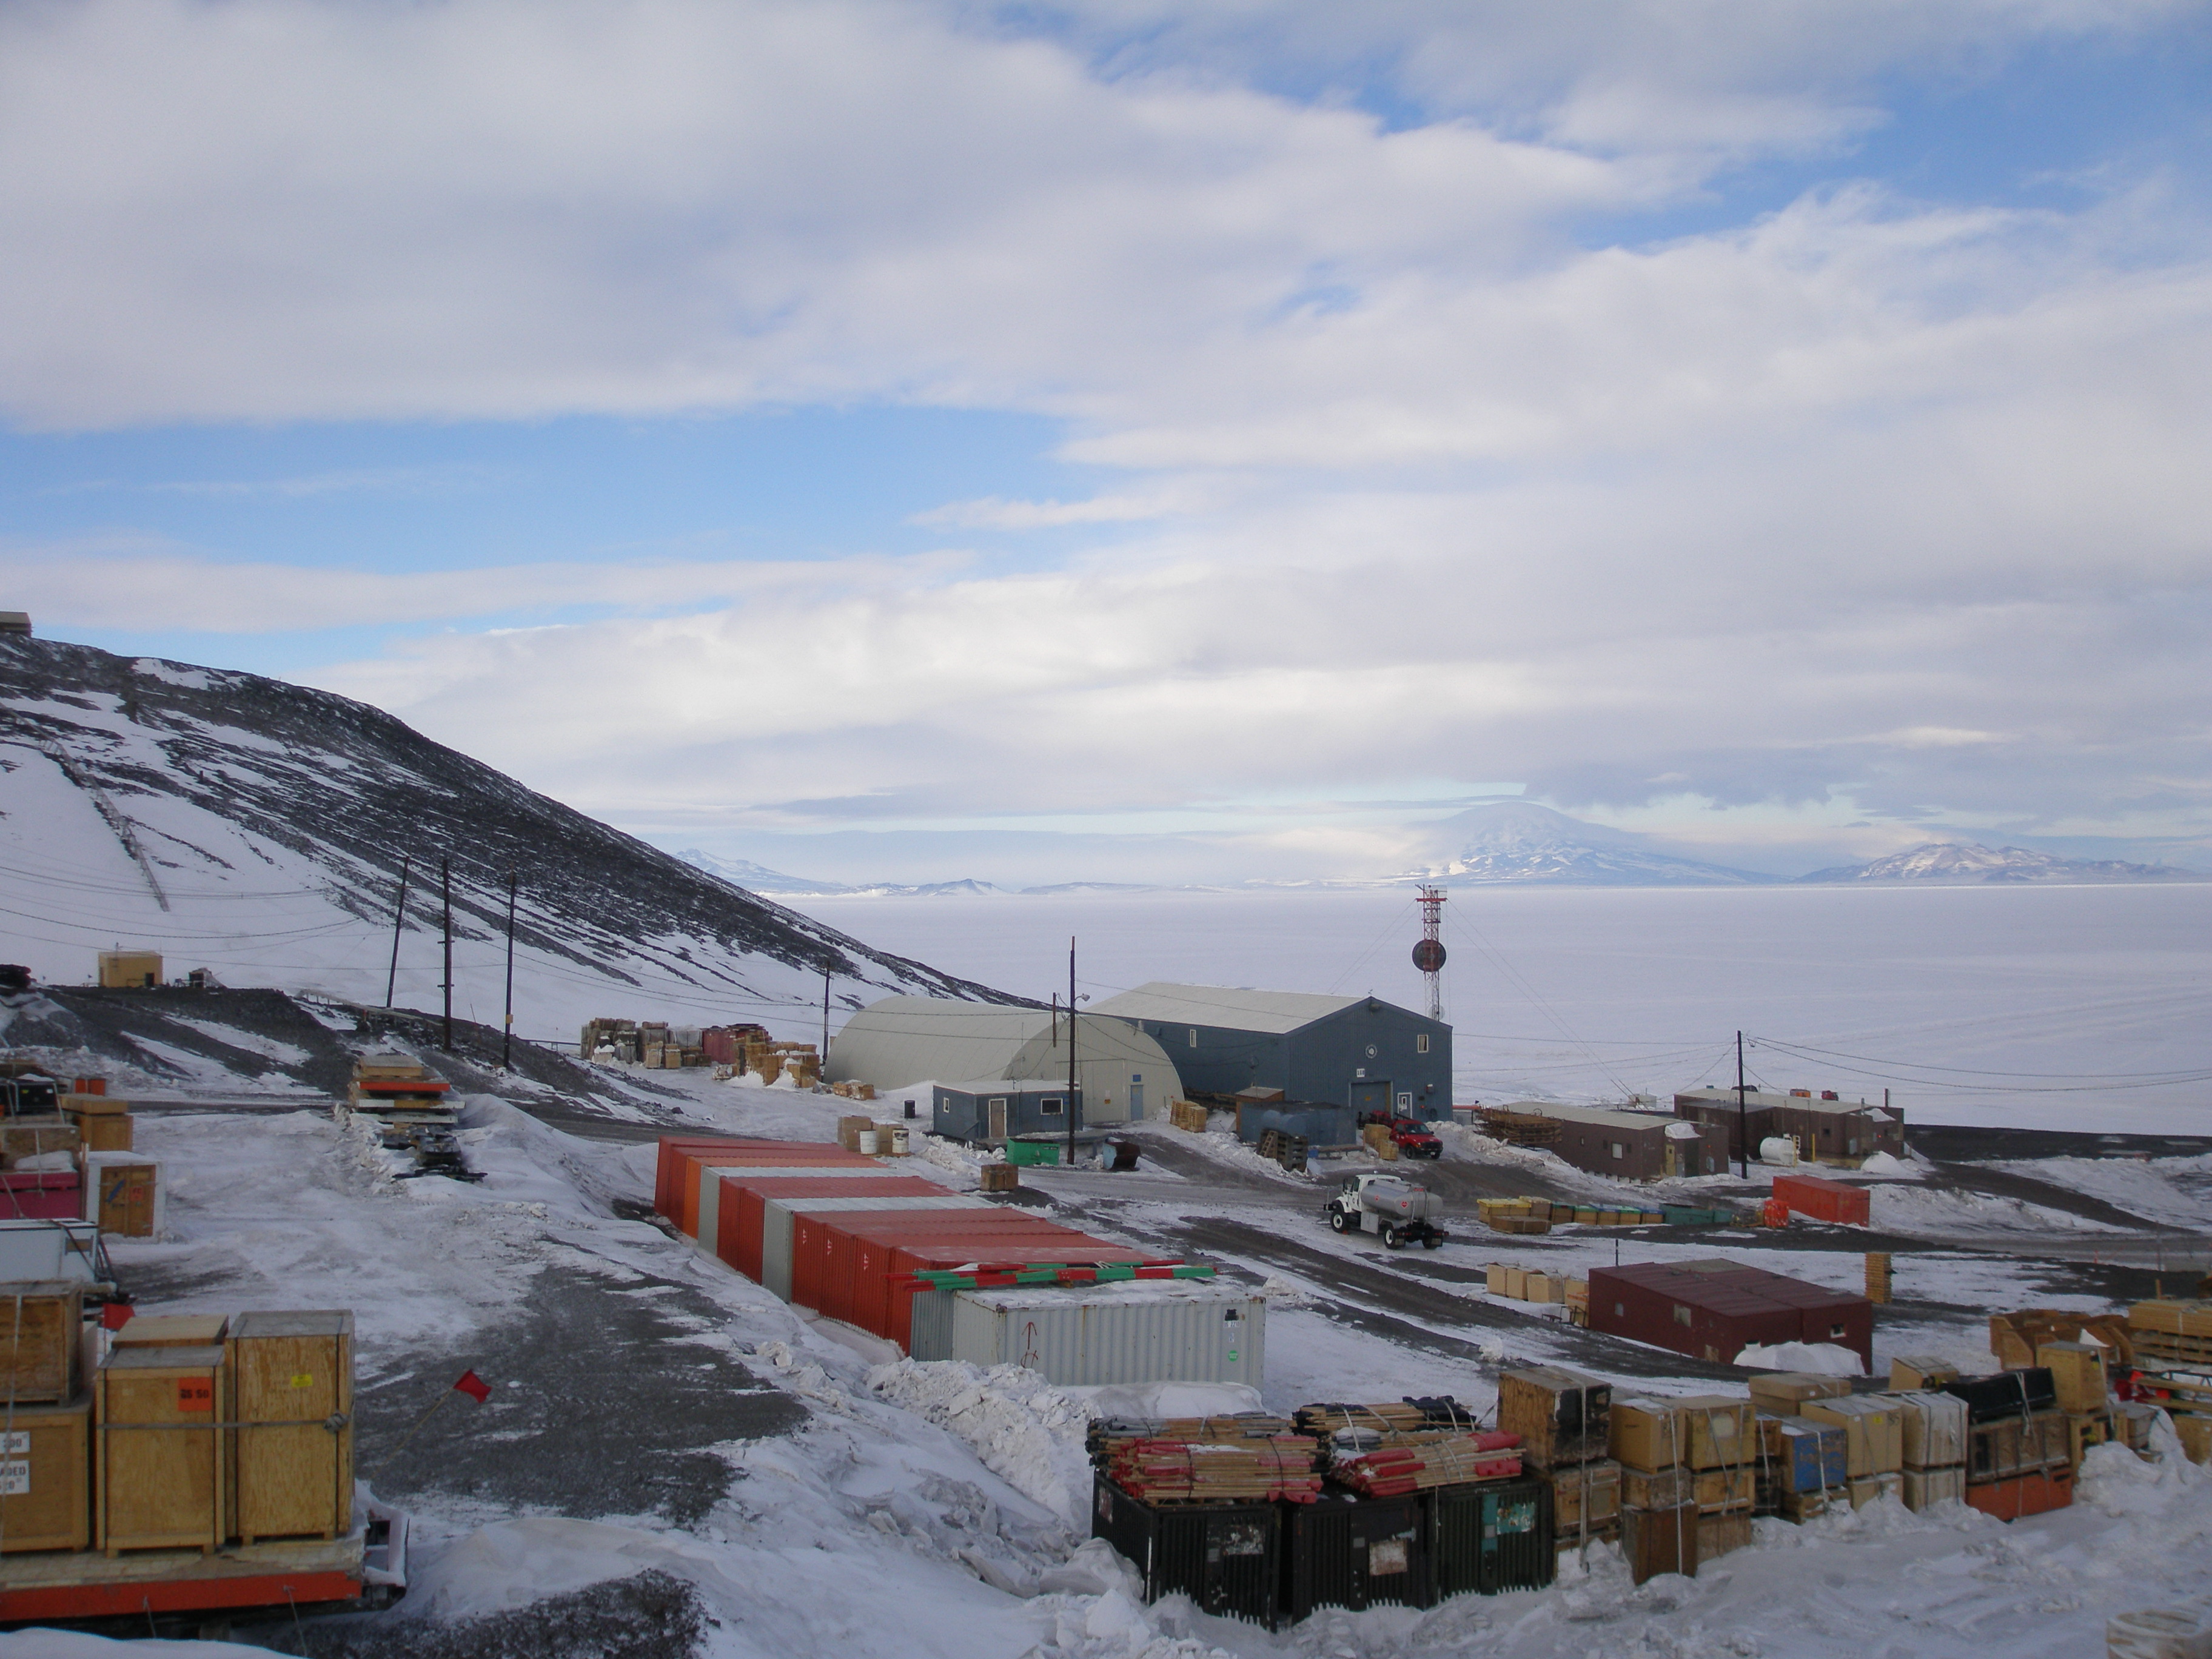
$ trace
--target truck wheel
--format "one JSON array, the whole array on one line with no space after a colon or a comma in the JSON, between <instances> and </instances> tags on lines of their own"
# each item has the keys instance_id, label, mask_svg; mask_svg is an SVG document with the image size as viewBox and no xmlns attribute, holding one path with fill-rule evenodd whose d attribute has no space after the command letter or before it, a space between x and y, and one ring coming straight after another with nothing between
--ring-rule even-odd
<instances>
[{"instance_id":1,"label":"truck wheel","mask_svg":"<svg viewBox=\"0 0 2212 1659\"><path fill-rule=\"evenodd\" d=\"M1394 1226L1385 1229L1382 1237L1386 1248L1393 1250L1402 1249L1407 1243L1405 1234L1398 1228Z\"/></svg>"},{"instance_id":2,"label":"truck wheel","mask_svg":"<svg viewBox=\"0 0 2212 1659\"><path fill-rule=\"evenodd\" d=\"M1328 1216L1329 1224L1335 1231L1341 1233L1347 1231L1349 1228L1349 1219L1341 1210L1330 1210Z\"/></svg>"}]
</instances>

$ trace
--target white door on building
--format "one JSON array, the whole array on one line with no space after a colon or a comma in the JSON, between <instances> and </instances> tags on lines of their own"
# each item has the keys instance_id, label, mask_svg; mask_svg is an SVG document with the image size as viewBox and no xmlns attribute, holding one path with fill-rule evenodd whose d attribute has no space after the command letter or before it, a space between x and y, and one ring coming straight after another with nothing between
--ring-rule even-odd
<instances>
[{"instance_id":1,"label":"white door on building","mask_svg":"<svg viewBox=\"0 0 2212 1659\"><path fill-rule=\"evenodd\" d=\"M1127 1106L1127 1116L1131 1121L1142 1121L1146 1113L1146 1091L1141 1074L1133 1074L1128 1091Z\"/></svg>"},{"instance_id":2,"label":"white door on building","mask_svg":"<svg viewBox=\"0 0 2212 1659\"><path fill-rule=\"evenodd\" d=\"M1004 1141L1007 1136L1007 1121L1008 1102L1006 1097L991 1097L988 1103L987 1139L993 1141Z\"/></svg>"}]
</instances>

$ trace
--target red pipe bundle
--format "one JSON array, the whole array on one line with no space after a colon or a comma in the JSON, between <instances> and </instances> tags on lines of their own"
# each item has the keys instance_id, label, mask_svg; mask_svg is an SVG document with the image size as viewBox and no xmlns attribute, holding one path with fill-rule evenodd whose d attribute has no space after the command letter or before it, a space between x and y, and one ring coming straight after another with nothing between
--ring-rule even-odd
<instances>
[{"instance_id":1,"label":"red pipe bundle","mask_svg":"<svg viewBox=\"0 0 2212 1659\"><path fill-rule=\"evenodd\" d=\"M1370 1498L1398 1496L1434 1487L1516 1478L1521 1474L1520 1436L1498 1431L1449 1434L1385 1447L1355 1455L1340 1455L1330 1471L1334 1480Z\"/></svg>"},{"instance_id":2,"label":"red pipe bundle","mask_svg":"<svg viewBox=\"0 0 2212 1659\"><path fill-rule=\"evenodd\" d=\"M1315 1467L1317 1445L1310 1437L1286 1434L1261 1439L1205 1443L1157 1439L1135 1440L1116 1446L1107 1464L1108 1477L1128 1494L1147 1502L1210 1500L1222 1502L1316 1501L1322 1482Z\"/></svg>"}]
</instances>

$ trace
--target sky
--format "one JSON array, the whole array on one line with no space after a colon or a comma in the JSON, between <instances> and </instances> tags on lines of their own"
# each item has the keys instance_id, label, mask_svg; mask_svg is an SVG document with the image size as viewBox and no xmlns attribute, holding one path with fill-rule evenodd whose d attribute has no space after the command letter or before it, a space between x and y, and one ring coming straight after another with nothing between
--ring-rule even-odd
<instances>
[{"instance_id":1,"label":"sky","mask_svg":"<svg viewBox=\"0 0 2212 1659\"><path fill-rule=\"evenodd\" d=\"M1479 800L1523 797L1716 860L1788 874L1957 835L2211 864L2212 4L2170 0L1454 0L823 3L460 0L47 0L0 10L0 595L52 637L275 674L366 699L560 799L653 841L829 879L1056 881L1388 876L1443 854L1437 823Z\"/></svg>"}]
</instances>

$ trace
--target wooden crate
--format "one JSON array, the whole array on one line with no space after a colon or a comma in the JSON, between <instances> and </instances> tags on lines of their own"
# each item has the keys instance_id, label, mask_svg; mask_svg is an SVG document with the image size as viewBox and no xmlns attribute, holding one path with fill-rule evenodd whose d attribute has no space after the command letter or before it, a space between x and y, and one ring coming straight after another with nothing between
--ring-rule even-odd
<instances>
[{"instance_id":1,"label":"wooden crate","mask_svg":"<svg viewBox=\"0 0 2212 1659\"><path fill-rule=\"evenodd\" d=\"M22 1158L58 1152L76 1152L83 1142L77 1123L64 1116L0 1119L0 1168L15 1169Z\"/></svg>"},{"instance_id":2,"label":"wooden crate","mask_svg":"<svg viewBox=\"0 0 2212 1659\"><path fill-rule=\"evenodd\" d=\"M232 1320L224 1349L229 1429L230 1532L246 1545L272 1537L341 1537L350 1527L353 1496L354 1320L350 1311L246 1312Z\"/></svg>"},{"instance_id":3,"label":"wooden crate","mask_svg":"<svg viewBox=\"0 0 2212 1659\"><path fill-rule=\"evenodd\" d=\"M2040 1344L2034 1353L2035 1364L2051 1370L2058 1408L2069 1415L2103 1411L2108 1403L2108 1387L2105 1368L2105 1349L2082 1342L2054 1341Z\"/></svg>"},{"instance_id":4,"label":"wooden crate","mask_svg":"<svg viewBox=\"0 0 2212 1659\"><path fill-rule=\"evenodd\" d=\"M1562 1367L1538 1366L1501 1372L1498 1380L1498 1426L1502 1431L1522 1436L1523 1461L1533 1468L1545 1469L1589 1462L1607 1457L1612 1391L1610 1384Z\"/></svg>"},{"instance_id":5,"label":"wooden crate","mask_svg":"<svg viewBox=\"0 0 2212 1659\"><path fill-rule=\"evenodd\" d=\"M94 1391L94 1547L112 1555L126 1549L197 1547L207 1554L222 1547L227 1531L224 1499L227 1434L220 1408L225 1395L222 1348L128 1348L112 1352L96 1376Z\"/></svg>"},{"instance_id":6,"label":"wooden crate","mask_svg":"<svg viewBox=\"0 0 2212 1659\"><path fill-rule=\"evenodd\" d=\"M82 1551L91 1543L90 1447L91 1397L88 1393L66 1404L15 1407L0 1419L0 1552Z\"/></svg>"},{"instance_id":7,"label":"wooden crate","mask_svg":"<svg viewBox=\"0 0 2212 1659\"><path fill-rule=\"evenodd\" d=\"M158 1233L162 1218L159 1164L150 1159L138 1159L134 1154L88 1155L85 1171L85 1219L96 1222L101 1233L130 1237L153 1237Z\"/></svg>"},{"instance_id":8,"label":"wooden crate","mask_svg":"<svg viewBox=\"0 0 2212 1659\"><path fill-rule=\"evenodd\" d=\"M136 1315L112 1335L113 1347L199 1347L220 1346L226 1337L228 1321L223 1316Z\"/></svg>"},{"instance_id":9,"label":"wooden crate","mask_svg":"<svg viewBox=\"0 0 2212 1659\"><path fill-rule=\"evenodd\" d=\"M0 1285L0 1400L11 1399L19 1403L62 1403L74 1399L82 1389L81 1357L82 1351L82 1285L76 1281L46 1281Z\"/></svg>"},{"instance_id":10,"label":"wooden crate","mask_svg":"<svg viewBox=\"0 0 2212 1659\"><path fill-rule=\"evenodd\" d=\"M104 1096L70 1094L61 1097L60 1104L63 1115L78 1129L85 1151L129 1152L133 1147L133 1122L127 1101Z\"/></svg>"},{"instance_id":11,"label":"wooden crate","mask_svg":"<svg viewBox=\"0 0 2212 1659\"><path fill-rule=\"evenodd\" d=\"M981 1190L986 1193L1001 1193L1017 1191L1019 1188L1019 1167L1010 1163L983 1165L980 1170Z\"/></svg>"}]
</instances>

